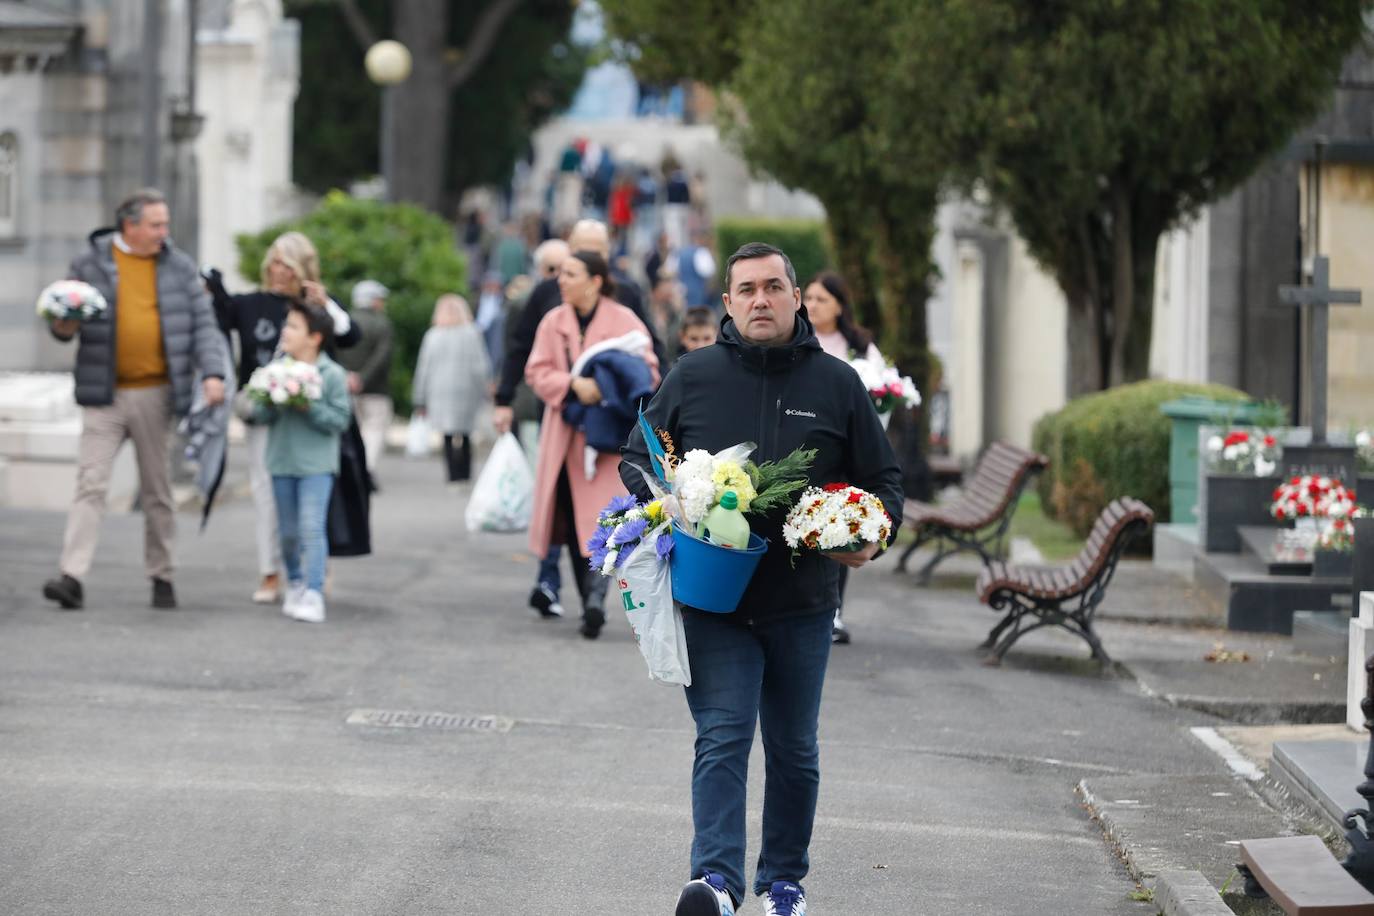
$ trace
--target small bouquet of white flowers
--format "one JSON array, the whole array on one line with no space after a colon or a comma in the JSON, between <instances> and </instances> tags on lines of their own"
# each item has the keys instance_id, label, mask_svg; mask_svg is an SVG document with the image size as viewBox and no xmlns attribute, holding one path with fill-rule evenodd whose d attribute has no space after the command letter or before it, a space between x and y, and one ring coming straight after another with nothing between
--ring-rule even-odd
<instances>
[{"instance_id":1,"label":"small bouquet of white flowers","mask_svg":"<svg viewBox=\"0 0 1374 916\"><path fill-rule=\"evenodd\" d=\"M319 399L323 392L323 380L316 365L296 360L288 356L273 361L255 370L244 389L253 401L266 406L305 408L312 402Z\"/></svg>"},{"instance_id":2,"label":"small bouquet of white flowers","mask_svg":"<svg viewBox=\"0 0 1374 916\"><path fill-rule=\"evenodd\" d=\"M103 296L94 286L79 280L60 280L46 286L37 299L36 310L39 317L48 320L72 320L87 321L107 311L107 303Z\"/></svg>"},{"instance_id":3,"label":"small bouquet of white flowers","mask_svg":"<svg viewBox=\"0 0 1374 916\"><path fill-rule=\"evenodd\" d=\"M891 534L891 519L878 497L864 490L842 483L833 483L820 488L814 487L807 489L789 514L782 528L784 540L794 552L804 547L819 550L857 551L866 543L885 543Z\"/></svg>"}]
</instances>

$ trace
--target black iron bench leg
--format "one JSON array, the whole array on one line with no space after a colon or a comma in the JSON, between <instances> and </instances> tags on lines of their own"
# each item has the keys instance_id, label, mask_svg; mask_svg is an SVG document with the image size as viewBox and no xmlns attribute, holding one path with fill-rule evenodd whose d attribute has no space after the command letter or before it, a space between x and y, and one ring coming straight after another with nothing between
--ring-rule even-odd
<instances>
[{"instance_id":1,"label":"black iron bench leg","mask_svg":"<svg viewBox=\"0 0 1374 916\"><path fill-rule=\"evenodd\" d=\"M903 573L906 571L909 558L923 545L923 540L917 539L904 550L900 556L897 566L897 573Z\"/></svg>"}]
</instances>

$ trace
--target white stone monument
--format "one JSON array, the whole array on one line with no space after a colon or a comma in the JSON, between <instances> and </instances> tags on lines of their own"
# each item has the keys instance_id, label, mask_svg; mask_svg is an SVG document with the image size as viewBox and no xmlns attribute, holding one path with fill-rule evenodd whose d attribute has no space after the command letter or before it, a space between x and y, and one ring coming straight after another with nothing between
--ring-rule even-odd
<instances>
[{"instance_id":1,"label":"white stone monument","mask_svg":"<svg viewBox=\"0 0 1374 916\"><path fill-rule=\"evenodd\" d=\"M1374 592L1363 592L1356 596L1360 613L1349 621L1348 667L1347 680L1347 725L1357 732L1364 732L1364 717L1360 705L1365 696L1366 688L1365 664L1370 655L1374 653Z\"/></svg>"}]
</instances>

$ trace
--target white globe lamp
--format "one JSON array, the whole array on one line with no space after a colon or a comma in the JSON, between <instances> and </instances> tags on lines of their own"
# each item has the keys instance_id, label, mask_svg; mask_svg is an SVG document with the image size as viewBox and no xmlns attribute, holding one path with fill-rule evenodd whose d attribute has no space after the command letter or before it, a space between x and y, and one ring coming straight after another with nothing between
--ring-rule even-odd
<instances>
[{"instance_id":1,"label":"white globe lamp","mask_svg":"<svg viewBox=\"0 0 1374 916\"><path fill-rule=\"evenodd\" d=\"M365 68L371 80L380 86L392 86L405 81L411 73L412 65L411 54L404 44L390 39L376 42L367 51L365 57Z\"/></svg>"}]
</instances>

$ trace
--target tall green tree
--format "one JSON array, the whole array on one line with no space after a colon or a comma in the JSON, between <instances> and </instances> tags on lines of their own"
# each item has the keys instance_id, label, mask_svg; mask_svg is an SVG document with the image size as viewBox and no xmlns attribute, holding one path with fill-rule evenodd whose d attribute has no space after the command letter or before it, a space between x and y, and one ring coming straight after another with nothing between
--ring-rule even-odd
<instances>
[{"instance_id":1,"label":"tall green tree","mask_svg":"<svg viewBox=\"0 0 1374 916\"><path fill-rule=\"evenodd\" d=\"M966 116L957 123L951 170L982 185L1008 214L1031 251L1061 285L1069 305L1070 392L1075 395L1147 376L1157 247L1160 234L1242 182L1328 102L1345 56L1361 39L1367 0L1337 0L1311 4L1274 0L1076 0L1056 3L1024 3L1017 0L950 0L937 4L919 4L893 28L911 53L897 59L894 91L933 86L958 98Z\"/></svg>"},{"instance_id":2,"label":"tall green tree","mask_svg":"<svg viewBox=\"0 0 1374 916\"><path fill-rule=\"evenodd\" d=\"M460 3L455 0L288 0L287 10L302 22L301 92L295 115L295 173L300 184L321 191L379 172L379 89L368 80L363 64L365 49L382 37L393 37L407 45L413 57L412 76L394 90L392 121L396 152L394 197L449 216L463 191L477 184L506 181L515 160L527 150L533 130L570 102L586 69L590 52L568 41L574 5L568 0L487 0L481 3Z\"/></svg>"}]
</instances>

